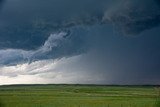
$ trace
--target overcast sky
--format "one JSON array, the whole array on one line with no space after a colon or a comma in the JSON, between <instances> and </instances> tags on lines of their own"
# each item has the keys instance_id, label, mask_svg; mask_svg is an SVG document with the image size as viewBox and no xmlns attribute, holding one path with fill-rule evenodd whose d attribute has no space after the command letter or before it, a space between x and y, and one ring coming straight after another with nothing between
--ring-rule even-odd
<instances>
[{"instance_id":1,"label":"overcast sky","mask_svg":"<svg viewBox=\"0 0 160 107\"><path fill-rule=\"evenodd\" d=\"M63 83L86 84L160 84L160 15L160 0L79 0L0 0L0 85L9 84L30 84Z\"/></svg>"}]
</instances>

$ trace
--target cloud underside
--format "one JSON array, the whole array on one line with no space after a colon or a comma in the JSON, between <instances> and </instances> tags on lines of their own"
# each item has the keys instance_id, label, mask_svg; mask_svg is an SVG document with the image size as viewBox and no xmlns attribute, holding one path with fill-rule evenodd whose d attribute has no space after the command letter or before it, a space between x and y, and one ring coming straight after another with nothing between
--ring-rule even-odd
<instances>
[{"instance_id":1,"label":"cloud underside","mask_svg":"<svg viewBox=\"0 0 160 107\"><path fill-rule=\"evenodd\" d=\"M81 56L76 56L69 58L65 58L58 60L55 61L51 60L37 61L30 64L26 63L25 64L21 64L14 66L9 66L1 67L0 70L1 71L0 74L1 79L0 80L0 85L9 84L34 84L51 83L72 83L70 84L79 83L84 83L89 84L98 83L100 84L103 80L102 75L91 75L85 71L83 70L85 69L76 68L79 67L74 63L78 63L77 61L79 60ZM73 67L75 64L77 67ZM67 68L70 67L70 69Z\"/></svg>"},{"instance_id":2,"label":"cloud underside","mask_svg":"<svg viewBox=\"0 0 160 107\"><path fill-rule=\"evenodd\" d=\"M29 12L23 20L23 15L19 16L19 17L13 16L13 20L7 18L2 20L6 24L4 28L2 23L0 34L0 65L7 65L25 62L27 61L30 62L37 60L46 59L50 59L50 58L54 59L64 57L80 54L86 52L91 46L85 45L89 42L94 40L92 36L88 37L87 35L83 34L73 33L76 27L80 26L85 27L83 30L94 25L112 24L114 28L119 29L118 31L123 32L121 33L128 36L131 35L137 35L145 30L147 30L159 26L160 20L160 8L156 0L146 0L148 1L142 0L141 2L129 0L124 0L115 2L105 1L100 2L92 1L99 6L93 6L91 5L89 9L87 6L91 4L89 0L85 2L80 2L78 7L76 8L77 5L75 2L64 6L70 6L71 9L75 8L74 10L67 11L65 12L69 14L65 16L65 19L61 19L65 13L52 15L55 11L57 9L52 6L48 5L48 7L43 6L41 11L38 11L39 5L31 5L31 9L26 10L25 8L24 13ZM33 14L35 12L40 18L33 17L29 14ZM63 10L61 6L56 8L59 9L59 13ZM33 9L37 8L37 11L32 11L32 6L34 7ZM83 8L80 8L81 4L85 4ZM30 3L24 0L28 6ZM16 26L12 25L12 23L16 22ZM98 38L102 38L107 35L103 35ZM53 13L49 10L53 8ZM18 23L17 21L20 17L21 19ZM25 5L21 2L19 1L21 5ZM63 3L61 2L54 2L57 3ZM19 8L14 9L20 9L19 5L18 6ZM67 34L61 34L62 32ZM10 23L5 22L9 21ZM42 10L44 9L44 13ZM63 35L64 37L60 36ZM13 3L14 6L14 0Z\"/></svg>"},{"instance_id":3,"label":"cloud underside","mask_svg":"<svg viewBox=\"0 0 160 107\"><path fill-rule=\"evenodd\" d=\"M80 55L68 58L63 58L59 60L53 61L54 60L49 60L37 61L30 64L27 63L23 64L19 64L15 66L9 66L1 67L0 70L0 85L15 84L54 84L64 83L71 84L124 84L122 85L127 84L125 85L132 84L140 84L138 85L145 84L159 84L157 79L152 77L146 77L138 74L140 74L141 73L127 75L127 76L123 74L120 74L124 72L118 71L114 72L110 69L106 69L95 67L96 63L92 63L90 67L89 67L85 64L90 63L92 62L90 61L86 63L86 56L88 55ZM96 70L98 69L99 71Z\"/></svg>"},{"instance_id":4,"label":"cloud underside","mask_svg":"<svg viewBox=\"0 0 160 107\"><path fill-rule=\"evenodd\" d=\"M160 4L159 0L120 0L104 0L100 1L96 0L77 1L71 0L67 1L63 0L49 0L48 2L36 0L31 1L27 0L14 0L6 2L5 0L0 0L0 79L0 84L27 83L31 83L35 80L35 83L65 83L63 82L72 83L100 83L104 84L109 83L124 83L129 84L140 83L144 84L146 83L157 84L159 80L158 78L159 62L159 48L158 37L160 21ZM140 35L146 36L148 38L150 34L151 40L147 39L143 38L130 40L129 37L141 37ZM155 34L155 40L152 35L153 31ZM121 38L114 36L116 35L122 35ZM149 76L152 70L153 76ZM124 35L128 39L124 39ZM134 78L138 78L135 81Z\"/></svg>"}]
</instances>

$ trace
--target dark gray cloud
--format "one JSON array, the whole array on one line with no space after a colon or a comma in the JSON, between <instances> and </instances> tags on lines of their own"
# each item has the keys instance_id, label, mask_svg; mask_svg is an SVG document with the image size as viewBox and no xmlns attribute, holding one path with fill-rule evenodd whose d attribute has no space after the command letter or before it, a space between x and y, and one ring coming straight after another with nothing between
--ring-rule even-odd
<instances>
[{"instance_id":1,"label":"dark gray cloud","mask_svg":"<svg viewBox=\"0 0 160 107\"><path fill-rule=\"evenodd\" d=\"M15 48L28 50L35 49L41 46L49 36L52 32L62 30L69 29L72 27L79 25L92 25L100 21L99 17L101 17L97 15L103 15L102 11L93 6L89 7L90 3L96 2L96 0L92 1L88 0L83 2L70 0L68 1L63 0L57 1L59 0L51 1L52 0L44 1L40 1L40 2L36 0L32 1L24 0L23 1L17 0L18 1L12 0L14 1L8 1L5 6L2 13L0 14L2 15L1 20L2 23L0 31L1 32L0 43L0 48ZM101 4L100 2L99 7L101 7L102 3ZM38 4L36 3L39 2ZM28 45L31 44L33 45Z\"/></svg>"},{"instance_id":2,"label":"dark gray cloud","mask_svg":"<svg viewBox=\"0 0 160 107\"><path fill-rule=\"evenodd\" d=\"M37 52L35 58L35 55L30 56L29 61L41 59L58 58L70 56L80 54L87 51L86 50L91 46L87 45L90 41L94 41L94 35L89 37L85 31L86 27L107 24L111 23L115 26L122 31L122 34L129 35L136 35L140 33L145 30L150 29L159 25L160 21L160 7L156 1L148 0L147 1L143 0L141 2L137 1L128 0L116 1L104 0L100 1L94 0L78 1L68 0L70 1L59 0L61 1L56 0L54 1L50 0L46 1L41 1L33 0L35 1L21 0L15 0L11 1L7 1L3 10L1 14L0 21L1 23L0 28L0 38L1 58L3 58L0 64L5 64L19 61L27 59L20 54L13 54L18 57L13 58L12 56L5 60L4 58L5 54L9 52L13 53L17 52L18 53L29 51L27 52L35 52L43 47L45 43L52 33L61 31L63 32L67 31L68 35L69 35L49 52L41 54L42 53ZM81 30L76 30L78 26ZM82 30L83 26L85 28ZM100 38L102 36L97 36ZM9 51L6 49L11 49Z\"/></svg>"},{"instance_id":3,"label":"dark gray cloud","mask_svg":"<svg viewBox=\"0 0 160 107\"><path fill-rule=\"evenodd\" d=\"M5 1L5 3L1 0L0 3L4 5L0 12L0 66L7 66L25 63L27 62L31 63L35 61L53 59L53 60L80 55L86 53L76 64L70 64L69 68L75 67L74 71L80 72L86 74L92 75L100 73L102 74L103 79L102 83L107 82L105 77L110 78L110 83L148 83L159 82L158 75L159 75L160 53L159 35L160 13L160 4L159 0L121 0L84 0L86 1L75 0L11 0ZM132 36L138 36L136 37L130 37ZM38 74L36 73L32 75Z\"/></svg>"},{"instance_id":4,"label":"dark gray cloud","mask_svg":"<svg viewBox=\"0 0 160 107\"><path fill-rule=\"evenodd\" d=\"M128 0L116 1L106 0L96 1L98 0L75 1L71 0L67 1L63 0L58 1L58 0L53 1L49 0L48 1L26 0L21 1L19 0L15 0L11 1L8 1L5 6L1 14L0 23L1 21L0 32L0 48L6 48L23 49L27 50L36 49L42 45L52 32L60 30L70 29L71 27L80 26L88 26L98 24L106 24L110 23L110 22L126 35L131 34L137 34L145 30L150 29L159 25L159 21L160 9L156 2L152 0L146 0L148 1L143 0L140 2L137 0L136 1Z\"/></svg>"},{"instance_id":5,"label":"dark gray cloud","mask_svg":"<svg viewBox=\"0 0 160 107\"><path fill-rule=\"evenodd\" d=\"M46 41L45 41L43 45L38 48L34 50L13 49L4 49L0 50L0 65L16 65L16 64L29 62L30 63L34 61L48 59L55 59L64 57L68 57L76 55L83 53L87 51L89 47L87 44L87 41L83 38L86 38L88 41L86 33L80 32L81 30L82 29L78 30L80 29L73 31L72 34L68 31L63 32L59 32L51 34L50 35ZM76 33L79 32L81 33ZM76 31L78 32L75 32Z\"/></svg>"},{"instance_id":6,"label":"dark gray cloud","mask_svg":"<svg viewBox=\"0 0 160 107\"><path fill-rule=\"evenodd\" d=\"M154 27L157 27L160 23L160 7L157 2L159 2L158 0L152 1L154 0L140 0L142 1L136 0L123 0L118 3L112 8L106 11L106 15L104 16L104 20L110 21L111 22L119 29L128 36L128 34L135 35L142 32L142 31L150 29Z\"/></svg>"},{"instance_id":7,"label":"dark gray cloud","mask_svg":"<svg viewBox=\"0 0 160 107\"><path fill-rule=\"evenodd\" d=\"M0 0L0 6L1 4L0 8L4 2L4 0Z\"/></svg>"}]
</instances>

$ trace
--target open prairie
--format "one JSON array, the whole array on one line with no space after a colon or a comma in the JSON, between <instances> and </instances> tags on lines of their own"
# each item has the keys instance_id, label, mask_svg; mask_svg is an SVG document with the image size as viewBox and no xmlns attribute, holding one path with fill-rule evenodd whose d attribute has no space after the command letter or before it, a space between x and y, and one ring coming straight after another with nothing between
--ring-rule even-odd
<instances>
[{"instance_id":1,"label":"open prairie","mask_svg":"<svg viewBox=\"0 0 160 107\"><path fill-rule=\"evenodd\" d=\"M107 86L87 85L13 85L11 86L0 86L0 107L160 107L159 104L158 93L159 89L154 87L155 86Z\"/></svg>"}]
</instances>

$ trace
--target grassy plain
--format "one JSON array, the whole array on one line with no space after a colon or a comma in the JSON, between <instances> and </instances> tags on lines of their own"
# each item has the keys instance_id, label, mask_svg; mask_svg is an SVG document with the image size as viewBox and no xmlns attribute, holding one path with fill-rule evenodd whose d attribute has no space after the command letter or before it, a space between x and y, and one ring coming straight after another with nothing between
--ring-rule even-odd
<instances>
[{"instance_id":1,"label":"grassy plain","mask_svg":"<svg viewBox=\"0 0 160 107\"><path fill-rule=\"evenodd\" d=\"M160 105L158 97L158 89L153 86L107 86L87 85L14 85L10 86L0 86L0 107L160 107Z\"/></svg>"}]
</instances>

